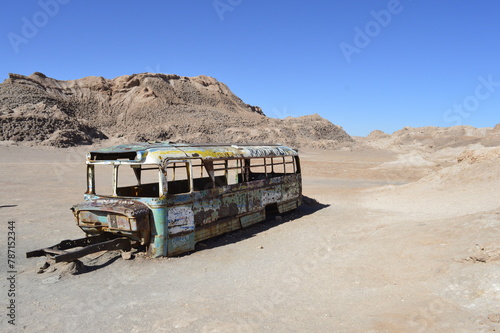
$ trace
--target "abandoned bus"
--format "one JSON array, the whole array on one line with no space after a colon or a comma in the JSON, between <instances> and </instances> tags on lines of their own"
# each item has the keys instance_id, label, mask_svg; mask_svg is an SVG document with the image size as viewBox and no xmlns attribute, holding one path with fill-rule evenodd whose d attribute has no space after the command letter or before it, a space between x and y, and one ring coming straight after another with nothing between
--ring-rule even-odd
<instances>
[{"instance_id":1,"label":"abandoned bus","mask_svg":"<svg viewBox=\"0 0 500 333\"><path fill-rule=\"evenodd\" d=\"M126 237L147 247L150 255L154 257L178 255L193 250L197 242L262 221L266 218L266 213L273 211L281 213L297 208L301 204L302 194L301 175L298 152L291 148L279 145L213 144L177 144L161 142L117 146L90 152L87 156L87 191L84 196L85 201L72 207L78 226L88 235L97 235L107 232Z\"/></svg>"}]
</instances>

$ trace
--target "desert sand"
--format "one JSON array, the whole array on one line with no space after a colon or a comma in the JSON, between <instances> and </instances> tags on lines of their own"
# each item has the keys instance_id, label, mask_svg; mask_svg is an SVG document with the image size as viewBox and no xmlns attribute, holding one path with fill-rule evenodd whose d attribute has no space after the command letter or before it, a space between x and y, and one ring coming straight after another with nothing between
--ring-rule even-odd
<instances>
[{"instance_id":1,"label":"desert sand","mask_svg":"<svg viewBox=\"0 0 500 333\"><path fill-rule=\"evenodd\" d=\"M500 330L500 148L475 141L462 145L443 145L438 149L419 146L400 150L389 149L386 136L384 142L348 151L301 149L304 195L319 202L304 205L296 211L251 227L198 244L198 251L180 257L151 259L138 254L131 260L122 260L118 253L95 254L82 259L88 271L72 276L64 265L55 271L36 274L44 259L24 259L25 252L83 236L68 208L82 200L85 183L85 155L90 146L66 148L20 146L11 142L0 145L1 188L1 271L7 266L5 251L8 220L16 221L17 308L16 327L10 326L4 313L0 318L1 331L13 332L388 332L492 332ZM8 282L2 276L2 303L5 307Z\"/></svg>"}]
</instances>

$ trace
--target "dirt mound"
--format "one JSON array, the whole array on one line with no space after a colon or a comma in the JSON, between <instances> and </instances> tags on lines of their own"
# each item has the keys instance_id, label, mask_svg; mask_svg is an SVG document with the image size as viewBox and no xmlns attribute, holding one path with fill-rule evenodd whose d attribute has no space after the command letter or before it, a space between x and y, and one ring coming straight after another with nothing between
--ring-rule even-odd
<instances>
[{"instance_id":1,"label":"dirt mound","mask_svg":"<svg viewBox=\"0 0 500 333\"><path fill-rule=\"evenodd\" d=\"M468 150L459 155L455 164L441 169L428 175L413 183L397 187L390 186L380 190L381 199L371 206L381 209L419 214L423 216L437 218L444 218L469 214L475 212L495 210L500 208L500 192L496 189L500 188L500 147ZM368 191L368 195L373 195L373 191Z\"/></svg>"},{"instance_id":2,"label":"dirt mound","mask_svg":"<svg viewBox=\"0 0 500 333\"><path fill-rule=\"evenodd\" d=\"M373 140L386 139L390 137L390 135L385 133L385 132L378 130L374 130L365 138L368 140Z\"/></svg>"},{"instance_id":3,"label":"dirt mound","mask_svg":"<svg viewBox=\"0 0 500 333\"><path fill-rule=\"evenodd\" d=\"M479 163L483 161L499 159L500 155L500 149L495 149L473 150L467 150L458 156L457 161L460 163L465 163L472 164Z\"/></svg>"},{"instance_id":4,"label":"dirt mound","mask_svg":"<svg viewBox=\"0 0 500 333\"><path fill-rule=\"evenodd\" d=\"M86 144L90 143L95 139L103 139L108 138L101 131L84 120L75 119L62 112L57 105L48 106L43 100L35 104L28 103L2 112L0 119L0 140L25 141L29 141L42 142L49 145L53 142L55 146L65 147L80 144ZM54 136L57 133L63 133L67 137L71 133L71 142L67 140L65 144L60 144L60 140L56 140Z\"/></svg>"},{"instance_id":5,"label":"dirt mound","mask_svg":"<svg viewBox=\"0 0 500 333\"><path fill-rule=\"evenodd\" d=\"M29 76L11 74L0 86L0 121L2 125L0 140L27 141L63 147L78 144L85 144L109 137L120 137L125 141L164 140L194 142L277 142L297 147L336 148L353 145L354 141L342 128L316 115L295 118L277 119L266 117L260 107L248 105L231 92L226 85L209 76L186 77L170 74L160 74L146 73L122 76L112 79L97 77L87 77L77 80L59 81L37 72Z\"/></svg>"},{"instance_id":6,"label":"dirt mound","mask_svg":"<svg viewBox=\"0 0 500 333\"><path fill-rule=\"evenodd\" d=\"M474 144L480 144L486 147L500 146L500 125L494 128L475 128L470 126L436 127L431 126L418 128L406 127L397 131L390 135L380 131L374 131L364 138L357 138L358 141L375 148L402 151L407 151L416 149L422 151L433 151L446 148L450 148L463 147Z\"/></svg>"}]
</instances>

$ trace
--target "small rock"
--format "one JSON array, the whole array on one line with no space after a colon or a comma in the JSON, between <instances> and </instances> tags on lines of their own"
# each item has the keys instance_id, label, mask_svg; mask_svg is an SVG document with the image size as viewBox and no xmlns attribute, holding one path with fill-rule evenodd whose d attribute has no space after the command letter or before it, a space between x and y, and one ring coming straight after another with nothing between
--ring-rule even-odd
<instances>
[{"instance_id":1,"label":"small rock","mask_svg":"<svg viewBox=\"0 0 500 333\"><path fill-rule=\"evenodd\" d=\"M46 269L50 267L50 263L47 261L45 261L39 265L37 269L37 274L39 274L44 273Z\"/></svg>"},{"instance_id":2,"label":"small rock","mask_svg":"<svg viewBox=\"0 0 500 333\"><path fill-rule=\"evenodd\" d=\"M488 262L488 256L484 254L480 254L476 256L472 256L468 259L474 262L480 262L484 263Z\"/></svg>"},{"instance_id":3,"label":"small rock","mask_svg":"<svg viewBox=\"0 0 500 333\"><path fill-rule=\"evenodd\" d=\"M81 261L80 260L76 260L71 262L66 263L62 263L60 267L61 273L75 275L81 273L85 271L85 267Z\"/></svg>"},{"instance_id":4,"label":"small rock","mask_svg":"<svg viewBox=\"0 0 500 333\"><path fill-rule=\"evenodd\" d=\"M263 249L264 248L261 244L258 248L259 249Z\"/></svg>"},{"instance_id":5,"label":"small rock","mask_svg":"<svg viewBox=\"0 0 500 333\"><path fill-rule=\"evenodd\" d=\"M132 252L130 251L124 251L120 253L122 254L121 255L122 259L127 260L133 259L132 258Z\"/></svg>"},{"instance_id":6,"label":"small rock","mask_svg":"<svg viewBox=\"0 0 500 333\"><path fill-rule=\"evenodd\" d=\"M500 314L496 313L498 314L492 314L488 315L488 318L491 322L496 323L500 323Z\"/></svg>"}]
</instances>

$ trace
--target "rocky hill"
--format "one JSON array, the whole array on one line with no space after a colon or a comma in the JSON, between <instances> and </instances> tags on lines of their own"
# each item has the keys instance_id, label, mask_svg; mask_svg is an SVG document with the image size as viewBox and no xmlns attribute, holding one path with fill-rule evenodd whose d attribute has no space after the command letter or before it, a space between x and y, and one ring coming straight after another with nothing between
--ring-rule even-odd
<instances>
[{"instance_id":1,"label":"rocky hill","mask_svg":"<svg viewBox=\"0 0 500 333\"><path fill-rule=\"evenodd\" d=\"M500 123L493 128L488 127L484 128L477 128L469 126L436 127L432 126L415 128L411 127L406 127L391 134L387 134L379 130L372 131L367 137L356 137L356 140L361 143L375 148L395 150L437 150L447 148L452 148L463 147L474 144L490 147L500 146Z\"/></svg>"},{"instance_id":2,"label":"rocky hill","mask_svg":"<svg viewBox=\"0 0 500 333\"><path fill-rule=\"evenodd\" d=\"M342 128L317 115L280 119L266 117L260 107L248 105L230 91L227 86L213 78L205 76L187 77L170 74L160 74L146 73L122 76L112 79L100 77L87 77L69 81L56 80L37 72L29 76L11 74L0 86L0 140L7 140L65 147L78 144L89 144L101 139L120 137L127 141L164 140L191 142L279 142L297 147L336 148L353 145L354 141Z\"/></svg>"}]
</instances>

